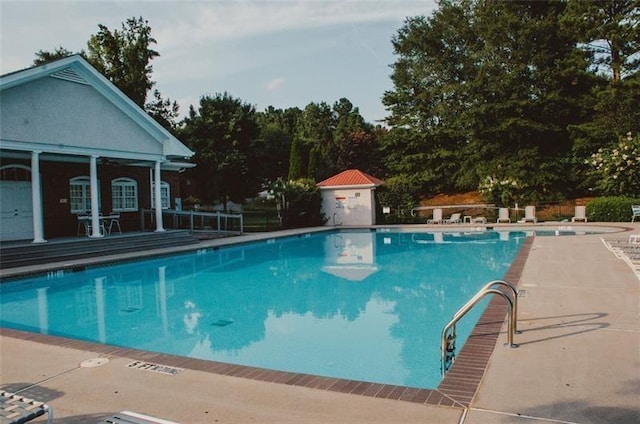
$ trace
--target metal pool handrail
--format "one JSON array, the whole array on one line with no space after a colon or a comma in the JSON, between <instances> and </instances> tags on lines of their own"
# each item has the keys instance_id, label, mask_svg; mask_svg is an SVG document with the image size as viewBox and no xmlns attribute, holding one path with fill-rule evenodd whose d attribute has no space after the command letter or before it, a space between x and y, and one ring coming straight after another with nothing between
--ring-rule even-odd
<instances>
[{"instance_id":1,"label":"metal pool handrail","mask_svg":"<svg viewBox=\"0 0 640 424\"><path fill-rule=\"evenodd\" d=\"M441 340L441 372L444 377L455 357L455 343L456 333L455 326L458 321L463 317L485 296L489 294L497 294L503 297L507 303L508 309L508 326L506 347L515 348L519 346L513 342L514 333L516 333L517 319L517 290L513 284L504 280L495 280L488 283L484 286L463 306L456 312L448 324L443 328ZM513 296L513 301L505 292L491 287L501 285L509 288Z\"/></svg>"}]
</instances>

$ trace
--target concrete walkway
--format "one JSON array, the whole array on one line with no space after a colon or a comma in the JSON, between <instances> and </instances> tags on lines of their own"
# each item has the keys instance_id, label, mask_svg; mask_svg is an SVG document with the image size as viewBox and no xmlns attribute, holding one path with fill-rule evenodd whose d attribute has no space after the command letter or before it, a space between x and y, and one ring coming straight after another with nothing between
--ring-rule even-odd
<instances>
[{"instance_id":1,"label":"concrete walkway","mask_svg":"<svg viewBox=\"0 0 640 424\"><path fill-rule=\"evenodd\" d=\"M191 370L172 376L128 368L129 358L113 355L105 365L81 368L80 363L97 355L91 352L8 337L0 337L0 388L47 401L54 409L57 423L92 423L123 410L132 410L183 423L441 423L449 424L536 423L638 423L640 414L640 282L625 262L616 258L601 242L601 235L536 237L521 278L520 289L526 290L519 303L519 328L524 332L516 336L517 349L503 348L504 335L500 336L483 380L469 409L440 407L263 382ZM629 232L602 235L607 239L626 238ZM640 225L635 224L635 233L640 232Z\"/></svg>"},{"instance_id":2,"label":"concrete walkway","mask_svg":"<svg viewBox=\"0 0 640 424\"><path fill-rule=\"evenodd\" d=\"M604 245L598 236L537 237L521 277L520 288L527 291L519 305L519 328L524 332L516 336L519 349L507 349L497 345L471 409L464 420L464 424L521 423L639 423L640 416L640 282L625 262L616 258ZM628 234L602 235L605 239L626 238Z\"/></svg>"}]
</instances>

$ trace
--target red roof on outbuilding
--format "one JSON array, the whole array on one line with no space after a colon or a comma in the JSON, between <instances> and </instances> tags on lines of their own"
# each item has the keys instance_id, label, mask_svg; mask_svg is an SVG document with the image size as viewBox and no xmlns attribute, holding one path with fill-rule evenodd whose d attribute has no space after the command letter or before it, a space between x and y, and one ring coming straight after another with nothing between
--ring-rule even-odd
<instances>
[{"instance_id":1,"label":"red roof on outbuilding","mask_svg":"<svg viewBox=\"0 0 640 424\"><path fill-rule=\"evenodd\" d=\"M336 175L317 183L317 187L353 186L378 186L384 184L384 181L383 181L357 169L349 169L351 170L346 170Z\"/></svg>"}]
</instances>

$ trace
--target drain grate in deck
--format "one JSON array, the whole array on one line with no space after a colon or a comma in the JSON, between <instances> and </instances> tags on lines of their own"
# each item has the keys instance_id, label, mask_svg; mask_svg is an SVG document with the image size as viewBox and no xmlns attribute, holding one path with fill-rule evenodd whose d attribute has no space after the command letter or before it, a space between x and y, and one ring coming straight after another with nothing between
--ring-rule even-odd
<instances>
[{"instance_id":1,"label":"drain grate in deck","mask_svg":"<svg viewBox=\"0 0 640 424\"><path fill-rule=\"evenodd\" d=\"M132 368L168 375L176 375L182 372L184 369L165 365L158 364L147 362L139 361L135 361L127 365L128 368Z\"/></svg>"}]
</instances>

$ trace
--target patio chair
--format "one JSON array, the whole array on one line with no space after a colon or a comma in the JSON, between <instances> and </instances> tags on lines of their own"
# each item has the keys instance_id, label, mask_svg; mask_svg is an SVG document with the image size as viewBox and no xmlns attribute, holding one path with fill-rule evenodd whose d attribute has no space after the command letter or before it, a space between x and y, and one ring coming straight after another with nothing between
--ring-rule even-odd
<instances>
[{"instance_id":1,"label":"patio chair","mask_svg":"<svg viewBox=\"0 0 640 424\"><path fill-rule=\"evenodd\" d=\"M77 236L80 236L82 230L84 231L85 235L89 235L89 231L88 227L91 217L85 214L81 214L77 215L78 224L77 229Z\"/></svg>"},{"instance_id":2,"label":"patio chair","mask_svg":"<svg viewBox=\"0 0 640 424\"><path fill-rule=\"evenodd\" d=\"M92 237L92 227L93 229L92 221L92 217L89 215L78 215L77 218L78 222L78 226L77 235L80 236L80 229L83 228L84 232L87 237ZM101 214L99 217L99 227L98 227L100 235L107 235L107 229L105 225L105 218Z\"/></svg>"},{"instance_id":3,"label":"patio chair","mask_svg":"<svg viewBox=\"0 0 640 424\"><path fill-rule=\"evenodd\" d=\"M444 220L444 223L451 224L457 224L462 222L461 218L462 214L460 213L453 213L448 219Z\"/></svg>"},{"instance_id":4,"label":"patio chair","mask_svg":"<svg viewBox=\"0 0 640 424\"><path fill-rule=\"evenodd\" d=\"M580 221L585 222L587 222L586 211L586 206L575 206L575 209L574 216L571 221L574 222Z\"/></svg>"},{"instance_id":5,"label":"patio chair","mask_svg":"<svg viewBox=\"0 0 640 424\"><path fill-rule=\"evenodd\" d=\"M507 208L499 208L499 215L497 221L497 223L505 222L507 223L511 223L511 221L509 215L509 209Z\"/></svg>"},{"instance_id":6,"label":"patio chair","mask_svg":"<svg viewBox=\"0 0 640 424\"><path fill-rule=\"evenodd\" d=\"M442 209L440 208L434 208L433 210L433 214L432 219L427 220L427 224L439 224L443 222L442 213Z\"/></svg>"},{"instance_id":7,"label":"patio chair","mask_svg":"<svg viewBox=\"0 0 640 424\"><path fill-rule=\"evenodd\" d=\"M0 421L4 424L20 424L30 421L47 413L47 423L51 424L53 421L53 410L45 403L24 397L17 394L2 391L0 394Z\"/></svg>"},{"instance_id":8,"label":"patio chair","mask_svg":"<svg viewBox=\"0 0 640 424\"><path fill-rule=\"evenodd\" d=\"M631 222L633 223L634 222L636 218L640 218L640 205L632 205L632 218Z\"/></svg>"},{"instance_id":9,"label":"patio chair","mask_svg":"<svg viewBox=\"0 0 640 424\"><path fill-rule=\"evenodd\" d=\"M522 220L521 222L525 223L529 222L536 223L537 221L535 210L535 206L526 206L525 209L525 216Z\"/></svg>"},{"instance_id":10,"label":"patio chair","mask_svg":"<svg viewBox=\"0 0 640 424\"><path fill-rule=\"evenodd\" d=\"M121 235L122 233L119 220L120 220L120 214L118 213L111 212L111 214L107 217L105 218L109 219L108 232L108 234L111 234L115 226L116 227L118 231Z\"/></svg>"}]
</instances>

